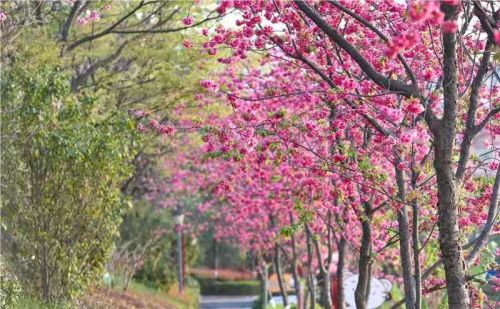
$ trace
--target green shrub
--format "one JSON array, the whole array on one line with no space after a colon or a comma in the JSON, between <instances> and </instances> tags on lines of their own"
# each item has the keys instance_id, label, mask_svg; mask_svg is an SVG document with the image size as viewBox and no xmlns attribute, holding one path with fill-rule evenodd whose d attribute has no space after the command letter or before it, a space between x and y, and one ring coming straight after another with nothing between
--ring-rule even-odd
<instances>
[{"instance_id":1,"label":"green shrub","mask_svg":"<svg viewBox=\"0 0 500 309\"><path fill-rule=\"evenodd\" d=\"M261 289L259 281L224 281L212 279L204 278L197 278L200 285L200 290L202 295L258 295Z\"/></svg>"},{"instance_id":2,"label":"green shrub","mask_svg":"<svg viewBox=\"0 0 500 309\"><path fill-rule=\"evenodd\" d=\"M119 184L132 175L133 169L131 162L137 148L135 123L125 114L119 113L101 120L94 115L96 99L87 97L75 97L70 93L68 79L55 68L49 67L34 68L13 67L3 73L1 84L2 136L1 159L2 170L1 181L3 186L1 210L2 224L2 249L15 266L13 270L18 276L25 293L52 303L67 299L71 300L82 293L88 285L101 281L103 271L118 233L119 223L128 206L121 198Z\"/></svg>"},{"instance_id":3,"label":"green shrub","mask_svg":"<svg viewBox=\"0 0 500 309\"><path fill-rule=\"evenodd\" d=\"M21 293L21 287L16 276L9 271L0 256L0 308L14 308L17 304L19 300Z\"/></svg>"}]
</instances>

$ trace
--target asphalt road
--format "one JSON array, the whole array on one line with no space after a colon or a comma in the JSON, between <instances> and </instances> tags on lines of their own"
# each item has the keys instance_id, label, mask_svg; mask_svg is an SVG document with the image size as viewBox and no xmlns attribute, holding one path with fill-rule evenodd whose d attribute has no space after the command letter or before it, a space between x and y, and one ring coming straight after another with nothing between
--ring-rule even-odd
<instances>
[{"instance_id":1,"label":"asphalt road","mask_svg":"<svg viewBox=\"0 0 500 309\"><path fill-rule=\"evenodd\" d=\"M201 304L201 309L251 309L254 301L257 297L255 296L217 296L202 296L200 304Z\"/></svg>"}]
</instances>

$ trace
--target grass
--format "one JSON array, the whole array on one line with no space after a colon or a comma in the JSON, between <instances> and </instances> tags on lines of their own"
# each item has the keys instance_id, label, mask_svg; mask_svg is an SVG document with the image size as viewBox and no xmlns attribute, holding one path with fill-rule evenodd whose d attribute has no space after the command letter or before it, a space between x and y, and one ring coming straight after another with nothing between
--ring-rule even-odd
<instances>
[{"instance_id":1,"label":"grass","mask_svg":"<svg viewBox=\"0 0 500 309\"><path fill-rule=\"evenodd\" d=\"M33 298L29 296L21 294L18 303L11 309L65 309L73 307L69 304L52 304L48 305L41 301ZM11 308L7 308L5 309L9 309Z\"/></svg>"},{"instance_id":2,"label":"grass","mask_svg":"<svg viewBox=\"0 0 500 309\"><path fill-rule=\"evenodd\" d=\"M155 289L144 284L140 282L134 281L130 284L129 289L132 291L140 294L144 294L164 299L166 298L168 301L170 303L179 309L194 309L198 308L199 297L199 293L197 288L191 287L187 287L184 291L182 295L179 293L177 285L172 286L168 292L162 289Z\"/></svg>"}]
</instances>

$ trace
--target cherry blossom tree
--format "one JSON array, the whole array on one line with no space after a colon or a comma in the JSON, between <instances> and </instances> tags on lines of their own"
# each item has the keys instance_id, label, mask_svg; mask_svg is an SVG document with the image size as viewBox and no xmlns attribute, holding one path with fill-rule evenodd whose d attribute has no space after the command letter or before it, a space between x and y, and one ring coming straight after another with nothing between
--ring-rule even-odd
<instances>
[{"instance_id":1,"label":"cherry blossom tree","mask_svg":"<svg viewBox=\"0 0 500 309\"><path fill-rule=\"evenodd\" d=\"M298 143L302 147L319 134L323 148L306 147L318 159L328 157L323 163L364 164L359 155L363 148L370 154L375 155L374 149L378 149L381 156L379 166L387 171L387 164L392 163L394 172L387 175L392 181L386 183L392 190L378 184L371 189L381 190L397 209L399 238L407 308L420 307L421 279L419 259L418 223L424 195L436 209L442 260L446 277L450 308L470 307L469 284L466 274L467 267L460 239L460 220L466 200L478 203L480 236L464 247L473 247L467 258L468 262L473 261L491 231L498 203L498 180L464 194L462 188L476 182L476 170L486 162L471 160L471 147L473 138L480 135L493 141L489 147L494 154L497 150L495 144L498 133L498 101L497 70L493 58L498 41L498 7L476 1L433 1L402 3L387 1L367 1L366 5L336 1L308 2L221 1L218 9L221 14L233 7L242 13L234 28L218 27L203 46L210 55L223 54L217 59L234 67L254 53L265 56L259 70L247 70L239 82L229 74L229 80L201 84L213 92L226 92L228 101L244 122L257 121L260 105L278 102L272 112L263 107L268 114L267 124L280 123L270 132L284 143L291 142L290 131L278 125L293 126L309 135ZM244 153L256 147L248 144L241 146L243 138L241 132L251 126L233 122L220 126L217 134L224 144L219 153L230 153L239 147ZM358 147L351 147L353 136L338 140L330 137L340 123L334 123L339 117L345 122L357 121L360 125L351 134L359 137ZM300 105L318 114L313 121L300 113L285 118L286 113ZM344 149L347 142L357 158L349 158ZM322 125L330 130L329 138L320 135ZM413 209L412 231L409 222L407 207ZM479 199L477 192L490 192L487 199ZM365 308L366 304L361 295L357 301L359 308ZM354 166L353 174L362 170L359 166ZM248 79L260 80L261 87ZM415 267L411 268L412 250ZM431 163L434 170L424 170ZM214 147L207 138L208 147ZM340 173L327 168L330 173ZM363 183L364 191L369 184Z\"/></svg>"}]
</instances>

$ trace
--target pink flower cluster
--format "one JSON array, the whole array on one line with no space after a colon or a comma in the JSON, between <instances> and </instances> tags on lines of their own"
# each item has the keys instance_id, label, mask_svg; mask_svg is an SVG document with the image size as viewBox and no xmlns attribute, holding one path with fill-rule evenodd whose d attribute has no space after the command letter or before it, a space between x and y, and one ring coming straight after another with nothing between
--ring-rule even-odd
<instances>
[{"instance_id":1,"label":"pink flower cluster","mask_svg":"<svg viewBox=\"0 0 500 309\"><path fill-rule=\"evenodd\" d=\"M189 49L193 47L193 46L192 42L188 39L185 39L183 42L183 46L187 49Z\"/></svg>"},{"instance_id":2,"label":"pink flower cluster","mask_svg":"<svg viewBox=\"0 0 500 309\"><path fill-rule=\"evenodd\" d=\"M403 120L404 116L403 112L399 109L390 108L385 106L380 107L381 116L384 118L392 122L397 124L401 122Z\"/></svg>"},{"instance_id":3,"label":"pink flower cluster","mask_svg":"<svg viewBox=\"0 0 500 309\"><path fill-rule=\"evenodd\" d=\"M412 99L408 105L404 107L404 111L413 116L416 116L423 112L425 109L422 105L418 99Z\"/></svg>"},{"instance_id":4,"label":"pink flower cluster","mask_svg":"<svg viewBox=\"0 0 500 309\"><path fill-rule=\"evenodd\" d=\"M200 85L208 91L211 92L217 92L219 88L218 84L215 82L211 80L206 79L200 81Z\"/></svg>"},{"instance_id":5,"label":"pink flower cluster","mask_svg":"<svg viewBox=\"0 0 500 309\"><path fill-rule=\"evenodd\" d=\"M193 25L194 20L192 16L188 16L184 18L183 19L182 21L185 26L189 26Z\"/></svg>"},{"instance_id":6,"label":"pink flower cluster","mask_svg":"<svg viewBox=\"0 0 500 309\"><path fill-rule=\"evenodd\" d=\"M444 20L445 14L440 10L440 1L431 1L425 0L423 1L416 1L410 6L409 15L413 22L418 25L428 23L435 26L442 25L443 32L453 33L459 30L456 21L451 20L447 21ZM394 37L388 45L388 47L385 52L386 56L392 59L396 58L399 53L412 47L416 44L419 39L418 34L415 30L413 30ZM454 6L459 4L460 0L447 0L446 3Z\"/></svg>"},{"instance_id":7,"label":"pink flower cluster","mask_svg":"<svg viewBox=\"0 0 500 309\"><path fill-rule=\"evenodd\" d=\"M387 57L393 59L397 57L398 53L409 48L413 47L417 42L418 38L418 34L415 32L409 32L404 34L394 37L392 41L388 46L385 53Z\"/></svg>"},{"instance_id":8,"label":"pink flower cluster","mask_svg":"<svg viewBox=\"0 0 500 309\"><path fill-rule=\"evenodd\" d=\"M80 15L77 19L78 24L82 25L82 26L90 23L93 22L99 21L101 19L101 15L99 11L95 10L91 11L84 15Z\"/></svg>"}]
</instances>

